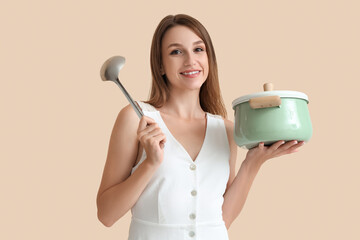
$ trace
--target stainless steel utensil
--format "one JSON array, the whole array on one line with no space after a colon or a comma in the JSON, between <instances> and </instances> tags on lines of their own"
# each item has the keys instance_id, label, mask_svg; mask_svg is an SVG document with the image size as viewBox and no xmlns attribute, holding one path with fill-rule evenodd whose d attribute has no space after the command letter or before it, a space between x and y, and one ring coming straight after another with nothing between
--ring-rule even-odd
<instances>
[{"instance_id":1,"label":"stainless steel utensil","mask_svg":"<svg viewBox=\"0 0 360 240\"><path fill-rule=\"evenodd\" d=\"M141 109L137 104L131 97L127 91L121 83L118 78L119 73L125 63L125 58L121 56L114 56L105 61L101 68L100 73L101 79L104 81L112 81L118 85L133 108L140 119L143 115L144 115Z\"/></svg>"}]
</instances>

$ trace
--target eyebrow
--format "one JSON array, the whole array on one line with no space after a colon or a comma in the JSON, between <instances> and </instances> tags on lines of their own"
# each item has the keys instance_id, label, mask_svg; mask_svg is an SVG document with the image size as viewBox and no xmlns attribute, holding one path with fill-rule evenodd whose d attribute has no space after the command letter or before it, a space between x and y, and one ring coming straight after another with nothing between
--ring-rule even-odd
<instances>
[{"instance_id":1,"label":"eyebrow","mask_svg":"<svg viewBox=\"0 0 360 240\"><path fill-rule=\"evenodd\" d=\"M173 47L183 46L179 43L173 43L169 45L168 48ZM195 45L203 43L203 44L205 43L201 40L197 41L192 44Z\"/></svg>"}]
</instances>

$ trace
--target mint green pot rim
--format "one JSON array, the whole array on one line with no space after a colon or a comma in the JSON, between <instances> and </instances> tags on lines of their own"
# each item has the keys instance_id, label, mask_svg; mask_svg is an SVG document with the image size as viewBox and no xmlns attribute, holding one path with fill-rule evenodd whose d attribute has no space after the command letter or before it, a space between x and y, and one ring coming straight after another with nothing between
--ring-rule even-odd
<instances>
[{"instance_id":1,"label":"mint green pot rim","mask_svg":"<svg viewBox=\"0 0 360 240\"><path fill-rule=\"evenodd\" d=\"M249 101L252 98L270 96L278 96L281 98L295 98L304 99L308 104L309 102L308 96L304 93L296 91L290 91L282 90L280 91L269 91L259 92L242 96L236 99L232 102L232 107L235 111L236 104L237 105L241 103Z\"/></svg>"}]
</instances>

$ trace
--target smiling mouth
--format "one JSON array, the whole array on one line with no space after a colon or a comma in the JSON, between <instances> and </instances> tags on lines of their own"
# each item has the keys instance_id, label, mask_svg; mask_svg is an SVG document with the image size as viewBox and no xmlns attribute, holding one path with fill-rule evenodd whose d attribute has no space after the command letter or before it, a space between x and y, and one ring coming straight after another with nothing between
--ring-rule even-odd
<instances>
[{"instance_id":1,"label":"smiling mouth","mask_svg":"<svg viewBox=\"0 0 360 240\"><path fill-rule=\"evenodd\" d=\"M183 72L179 74L185 75L189 76L187 75L193 75L201 72L198 70L197 71Z\"/></svg>"}]
</instances>

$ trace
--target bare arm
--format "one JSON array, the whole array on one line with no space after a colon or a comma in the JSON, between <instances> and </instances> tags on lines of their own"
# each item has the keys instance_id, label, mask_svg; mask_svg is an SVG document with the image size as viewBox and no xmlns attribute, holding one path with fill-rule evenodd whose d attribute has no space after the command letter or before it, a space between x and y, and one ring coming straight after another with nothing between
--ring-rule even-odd
<instances>
[{"instance_id":1,"label":"bare arm","mask_svg":"<svg viewBox=\"0 0 360 240\"><path fill-rule=\"evenodd\" d=\"M131 176L131 171L137 157L139 141L139 129L144 130L149 123L149 119L143 118L140 123L137 116L131 107L127 105L119 114L114 125L110 140L107 159L105 165L101 183L98 191L97 198L98 218L105 226L110 227L119 219L128 212L138 199L150 180L159 165L154 161L148 161L149 155ZM153 133L158 131L155 125L148 129ZM142 134L145 131L140 131L140 135L145 135L150 133ZM142 141L145 141L143 136Z\"/></svg>"},{"instance_id":2,"label":"bare arm","mask_svg":"<svg viewBox=\"0 0 360 240\"><path fill-rule=\"evenodd\" d=\"M280 140L279 142L275 143L269 147L266 147L262 144L255 148L249 150L244 161L243 161L239 170L235 177L232 173L235 169L235 164L236 154L232 153L230 160L230 177L227 189L224 195L223 212L223 217L225 224L228 230L232 223L240 213L244 205L253 182L260 168L264 162L271 158L278 157L282 155L292 153L297 151L299 147L303 145L303 141L299 143L295 142L289 142L283 145ZM228 135L233 139L229 139L231 151L236 152L233 148L238 148L233 137L233 126L228 121L227 126Z\"/></svg>"},{"instance_id":3,"label":"bare arm","mask_svg":"<svg viewBox=\"0 0 360 240\"><path fill-rule=\"evenodd\" d=\"M226 190L224 196L224 200L222 208L223 215L223 219L228 230L232 222L232 213L233 209L231 207L231 198L227 197L231 194L227 193L230 191L230 186L232 185L235 178L235 172L237 153L237 146L234 140L233 135L234 125L231 121L224 119L224 123L225 123L228 140L230 148L230 157L229 161L230 167L230 174Z\"/></svg>"},{"instance_id":4,"label":"bare arm","mask_svg":"<svg viewBox=\"0 0 360 240\"><path fill-rule=\"evenodd\" d=\"M224 195L223 212L223 217L228 230L232 223L240 213L245 203L252 184L256 176L259 169L249 167L249 165L244 161L241 166L235 178L230 187L229 187Z\"/></svg>"}]
</instances>

